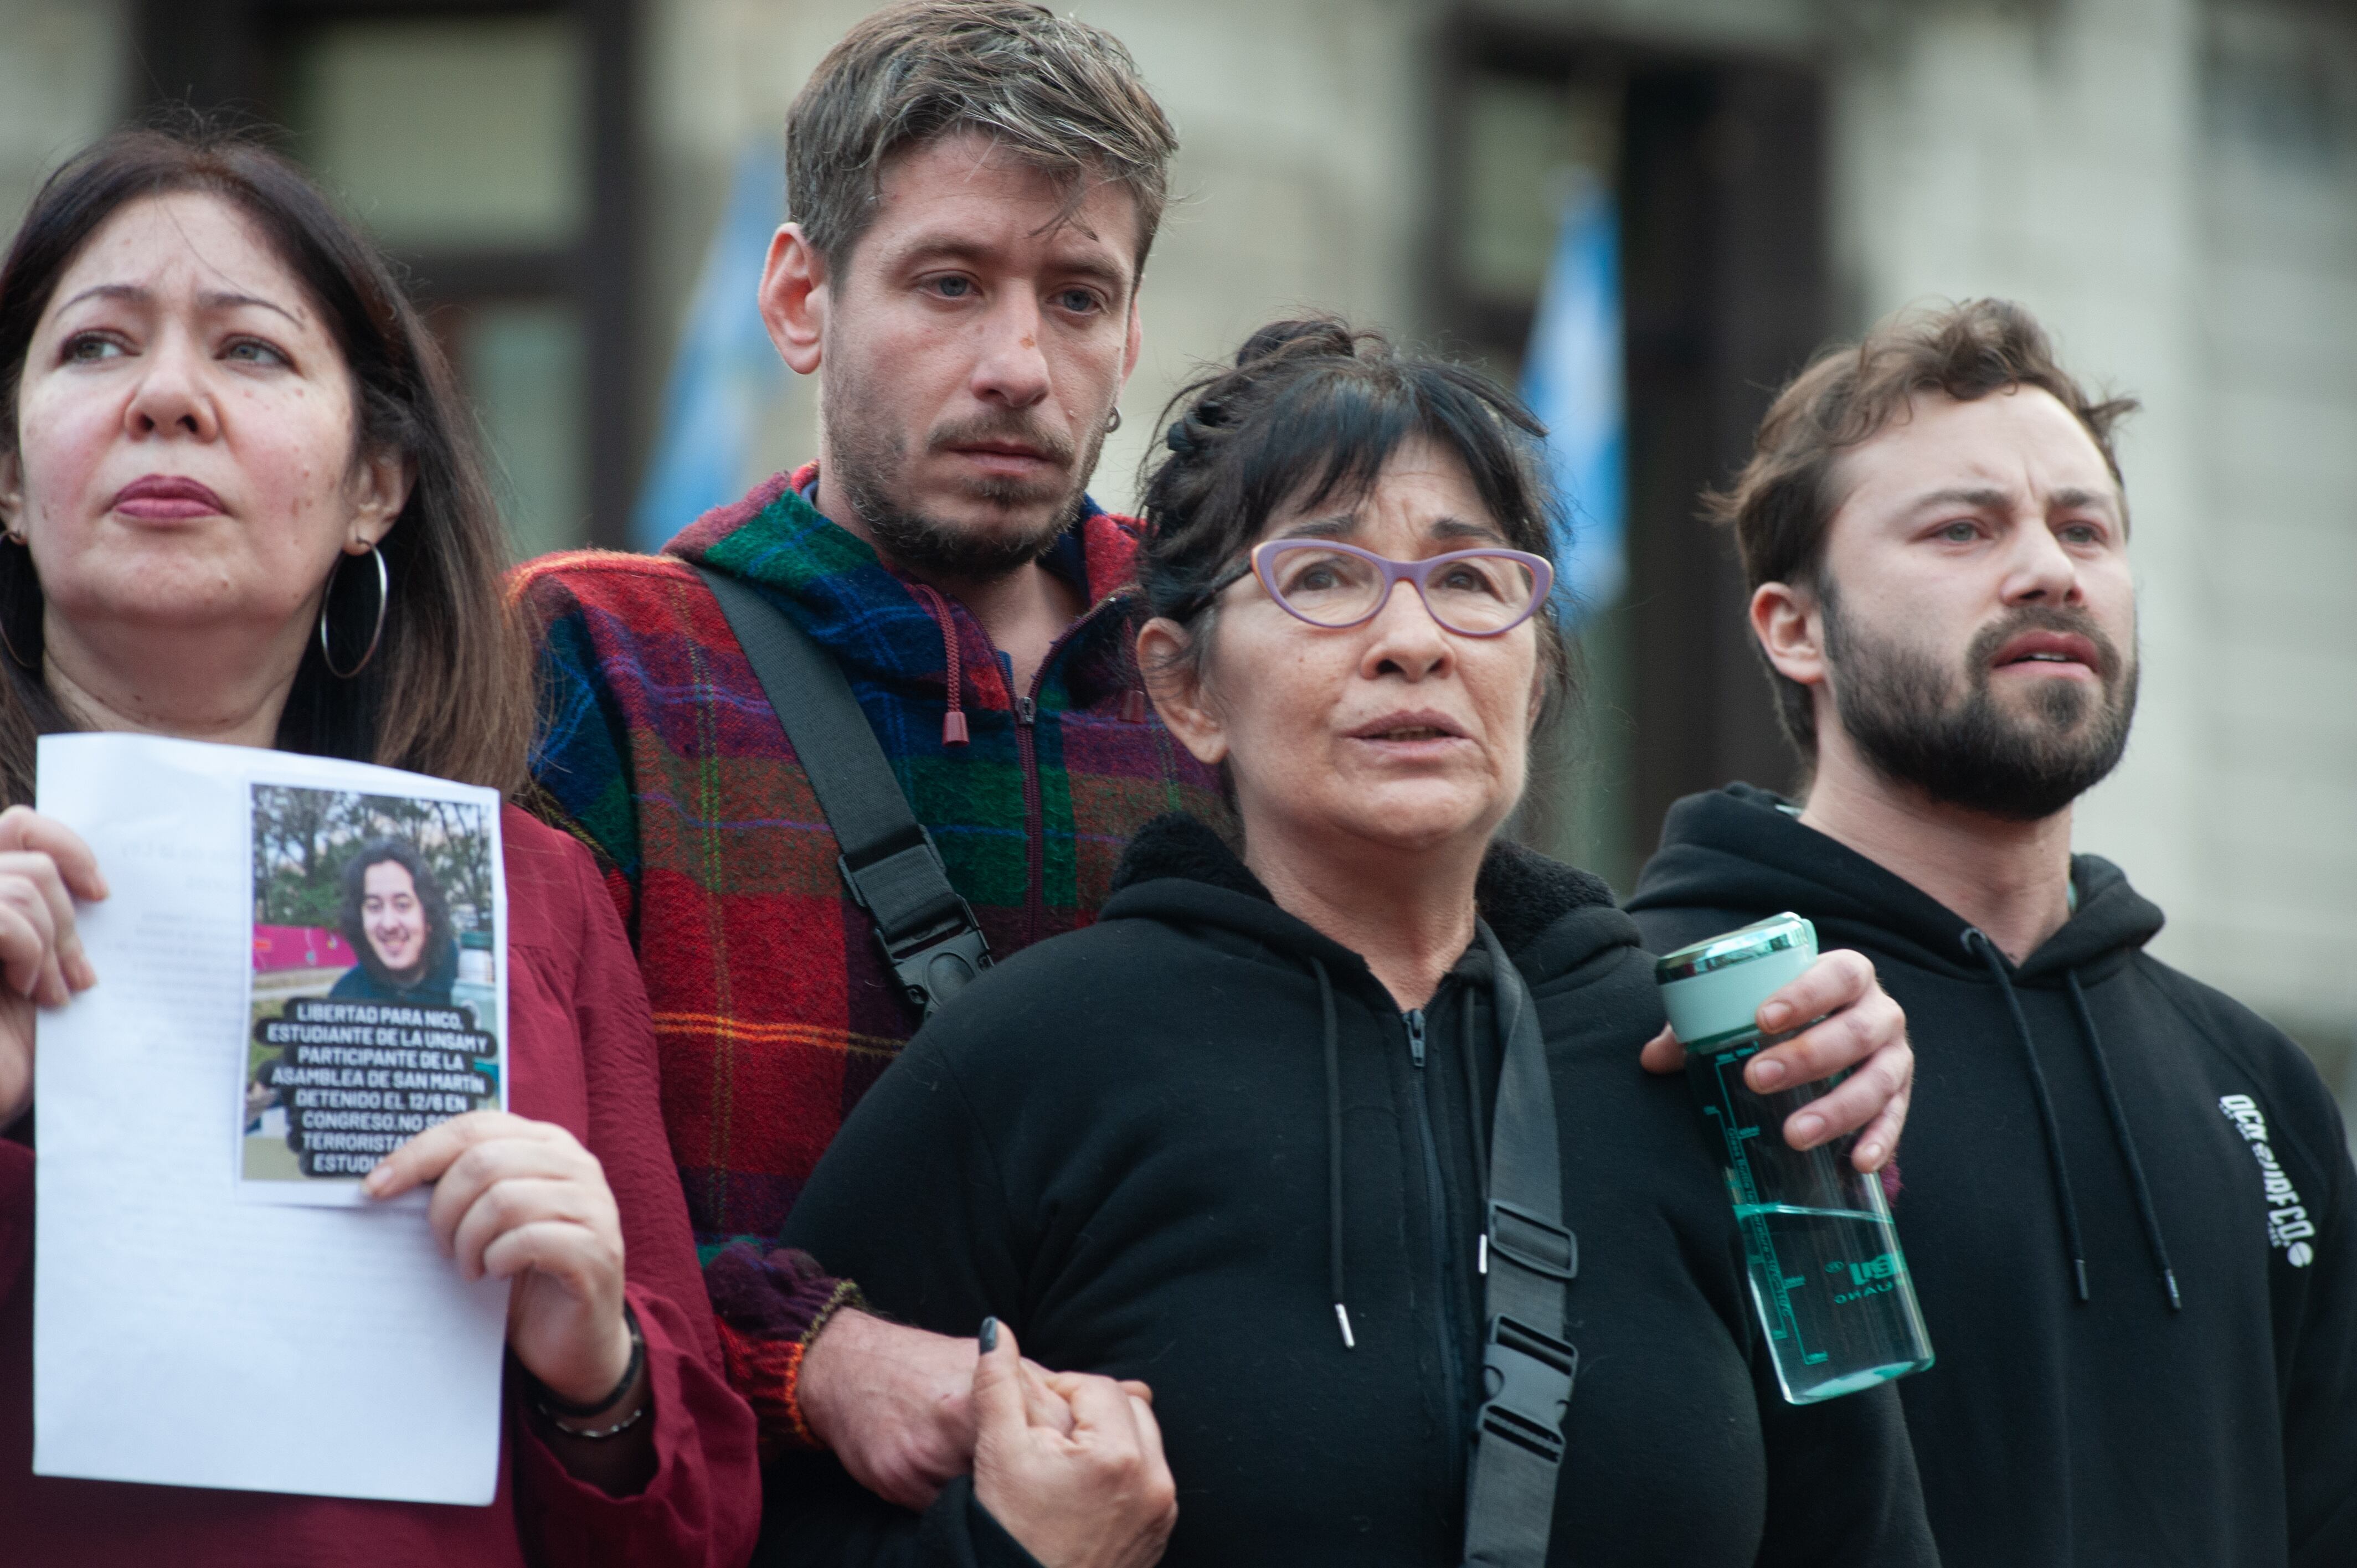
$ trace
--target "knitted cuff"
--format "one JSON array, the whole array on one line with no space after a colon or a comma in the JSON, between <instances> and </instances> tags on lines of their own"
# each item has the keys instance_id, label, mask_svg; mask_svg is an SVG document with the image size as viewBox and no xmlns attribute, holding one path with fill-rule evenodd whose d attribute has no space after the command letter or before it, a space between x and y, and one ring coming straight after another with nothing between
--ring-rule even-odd
<instances>
[{"instance_id":1,"label":"knitted cuff","mask_svg":"<svg viewBox=\"0 0 2357 1568\"><path fill-rule=\"evenodd\" d=\"M757 1412L764 1451L820 1448L799 1405L799 1372L807 1347L825 1323L845 1306L857 1306L862 1299L855 1283L827 1275L809 1255L783 1248L762 1251L759 1244L741 1240L718 1251L705 1266L705 1282L716 1314L727 1379Z\"/></svg>"},{"instance_id":2,"label":"knitted cuff","mask_svg":"<svg viewBox=\"0 0 2357 1568\"><path fill-rule=\"evenodd\" d=\"M800 1394L800 1371L809 1348L836 1313L847 1307L858 1310L865 1303L856 1283L846 1280L838 1282L835 1290L817 1314L801 1341L791 1347L785 1369L781 1402L791 1430L802 1445L814 1449L823 1446L808 1425L802 1408Z\"/></svg>"}]
</instances>

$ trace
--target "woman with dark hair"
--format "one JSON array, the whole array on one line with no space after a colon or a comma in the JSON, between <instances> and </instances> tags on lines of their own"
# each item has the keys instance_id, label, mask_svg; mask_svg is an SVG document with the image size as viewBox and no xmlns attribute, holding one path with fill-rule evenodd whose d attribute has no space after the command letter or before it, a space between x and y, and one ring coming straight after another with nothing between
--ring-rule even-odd
<instances>
[{"instance_id":1,"label":"woman with dark hair","mask_svg":"<svg viewBox=\"0 0 2357 1568\"><path fill-rule=\"evenodd\" d=\"M35 1006L62 1006L97 978L73 933L74 900L105 897L102 872L75 834L29 810L38 733L124 729L370 761L511 790L522 783L531 711L526 660L501 590L502 532L444 359L378 253L289 163L255 144L198 130L113 135L64 166L37 195L0 272L0 782L12 804L0 818L0 1518L11 1561L102 1563L737 1563L751 1548L756 1467L749 1412L726 1386L659 1121L651 1020L624 933L584 851L511 806L503 811L512 1109L446 1122L388 1156L364 1185L379 1199L431 1184L430 1222L462 1275L511 1277L507 1428L497 1501L477 1509L38 1478L31 1472L32 1036ZM414 940L363 923L355 945L382 970L369 983L432 985L449 925L421 861L396 849L370 865L409 886Z\"/></svg>"},{"instance_id":2,"label":"woman with dark hair","mask_svg":"<svg viewBox=\"0 0 2357 1568\"><path fill-rule=\"evenodd\" d=\"M340 932L360 961L340 977L328 994L334 999L448 1005L458 972L458 946L440 882L415 846L399 840L382 839L365 845L347 863L341 880Z\"/></svg>"},{"instance_id":3,"label":"woman with dark hair","mask_svg":"<svg viewBox=\"0 0 2357 1568\"><path fill-rule=\"evenodd\" d=\"M857 1281L873 1306L943 1333L991 1316L1042 1362L1148 1382L1178 1504L1165 1563L1903 1565L1933 1563L1905 1430L1888 1388L1802 1408L1779 1398L1718 1166L1682 1083L1640 1071L1637 1048L1663 1026L1648 957L1603 883L1497 838L1523 794L1533 738L1567 694L1568 663L1550 612L1549 520L1524 410L1469 371L1396 355L1380 338L1315 320L1264 328L1228 371L1188 391L1147 488L1139 660L1171 734L1229 780L1236 831L1167 816L1135 837L1098 922L1000 963L927 1026L852 1114L796 1205L783 1239ZM1046 1530L978 1459L973 1488L901 1521L818 1463L773 1473L771 1535L782 1562L1147 1563L1112 1530ZM1813 971L1767 1004L1822 1014Z\"/></svg>"}]
</instances>

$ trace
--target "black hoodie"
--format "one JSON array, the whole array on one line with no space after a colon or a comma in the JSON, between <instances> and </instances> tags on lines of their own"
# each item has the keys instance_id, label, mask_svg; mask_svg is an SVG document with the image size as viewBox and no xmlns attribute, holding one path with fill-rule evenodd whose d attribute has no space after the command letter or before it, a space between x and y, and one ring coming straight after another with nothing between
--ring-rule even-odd
<instances>
[{"instance_id":1,"label":"black hoodie","mask_svg":"<svg viewBox=\"0 0 2357 1568\"><path fill-rule=\"evenodd\" d=\"M1180 1501L1166 1567L1326 1562L1442 1568L1459 1562L1467 1447L1480 1377L1477 1143L1501 1069L1485 958L1469 956L1419 1014L1403 1015L1361 958L1283 911L1208 828L1168 817L1139 834L1096 926L1028 949L991 972L922 1031L849 1118L796 1206L784 1240L856 1281L878 1309L941 1333L971 1334L986 1312L1013 1324L1027 1353L1047 1363L1150 1382ZM1932 1552L1896 1400L1886 1391L1797 1410L1777 1398L1752 1321L1728 1200L1683 1082L1648 1077L1635 1053L1662 1018L1637 931L1594 877L1503 849L1484 865L1480 906L1536 996L1562 1122L1566 1215L1579 1241L1567 1336L1580 1352L1551 1560L1580 1567L1929 1564ZM826 1460L772 1470L767 1552L782 1563L1022 1563L961 1481L920 1520L865 1498ZM1318 968L1333 988L1332 1079ZM1340 1181L1329 1176L1331 1121L1340 1124ZM1345 1348L1333 1305L1340 1295L1357 1344ZM1339 1286L1330 1218L1340 1198Z\"/></svg>"},{"instance_id":2,"label":"black hoodie","mask_svg":"<svg viewBox=\"0 0 2357 1568\"><path fill-rule=\"evenodd\" d=\"M2018 967L1928 894L1798 821L1792 806L1740 784L1676 804L1629 908L1658 951L1788 908L1815 921L1823 946L1862 949L1908 1015L1919 1069L1895 1214L1939 1360L1900 1385L1934 1530L1949 1568L2093 1564L2345 1568L2357 1563L2357 1190L2338 1109L2303 1053L2263 1019L2143 952L2163 917L2105 860L2073 857L2074 910L2067 924Z\"/></svg>"}]
</instances>

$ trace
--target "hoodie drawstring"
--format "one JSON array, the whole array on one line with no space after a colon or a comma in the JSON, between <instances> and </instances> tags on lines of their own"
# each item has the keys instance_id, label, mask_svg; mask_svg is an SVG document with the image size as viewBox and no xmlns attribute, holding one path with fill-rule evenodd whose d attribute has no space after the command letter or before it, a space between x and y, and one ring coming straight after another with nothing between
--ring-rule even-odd
<instances>
[{"instance_id":1,"label":"hoodie drawstring","mask_svg":"<svg viewBox=\"0 0 2357 1568\"><path fill-rule=\"evenodd\" d=\"M2091 1299L2078 1214L2069 1179L2059 1127L2029 1026L2005 961L1993 941L1978 929L1968 928L1962 937L1965 949L1981 956L2006 999L2029 1069L2054 1174L2058 1203L2080 1301ZM2140 1155L2131 1133L2083 988L2075 971L2064 971L2064 979L2085 1048L2097 1080L2164 1293L2173 1311L2182 1311L2182 1302Z\"/></svg>"},{"instance_id":2,"label":"hoodie drawstring","mask_svg":"<svg viewBox=\"0 0 2357 1568\"><path fill-rule=\"evenodd\" d=\"M2148 1182L2104 1053L2093 1016L2076 972L2066 972L2066 983L2105 1103L2116 1142L2124 1159L2149 1247L2172 1311L2181 1311L2181 1297L2160 1229Z\"/></svg>"},{"instance_id":3,"label":"hoodie drawstring","mask_svg":"<svg viewBox=\"0 0 2357 1568\"><path fill-rule=\"evenodd\" d=\"M939 592L927 584L909 584L912 594L927 607L942 631L946 671L946 707L942 727L943 746L969 744L968 724L962 708L962 658L958 637L949 607Z\"/></svg>"},{"instance_id":4,"label":"hoodie drawstring","mask_svg":"<svg viewBox=\"0 0 2357 1568\"><path fill-rule=\"evenodd\" d=\"M2004 959L1991 939L1975 928L1967 928L1961 938L1967 952L1977 952L1984 960L2007 1004L2026 1062L2042 1126L2056 1187L2058 1208L2079 1301L2084 1303L2091 1297L2079 1217L2071 1186L2062 1144L2048 1086L2026 1015L2011 982Z\"/></svg>"},{"instance_id":5,"label":"hoodie drawstring","mask_svg":"<svg viewBox=\"0 0 2357 1568\"><path fill-rule=\"evenodd\" d=\"M1343 1227L1342 1125L1339 1060L1339 1023L1330 978L1323 963L1313 958L1310 961L1318 981L1323 1025L1323 1046L1328 1109L1329 1140L1329 1280L1334 1307L1345 1348L1355 1348L1355 1341L1345 1303Z\"/></svg>"}]
</instances>

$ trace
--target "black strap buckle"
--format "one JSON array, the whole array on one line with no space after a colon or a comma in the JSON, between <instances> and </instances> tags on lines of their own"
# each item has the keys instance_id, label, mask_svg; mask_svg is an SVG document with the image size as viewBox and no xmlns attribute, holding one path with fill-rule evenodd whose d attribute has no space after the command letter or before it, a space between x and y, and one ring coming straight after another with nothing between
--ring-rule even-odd
<instances>
[{"instance_id":1,"label":"black strap buckle","mask_svg":"<svg viewBox=\"0 0 2357 1568\"><path fill-rule=\"evenodd\" d=\"M894 933L878 918L875 926L875 938L910 1004L926 1018L994 962L986 940L967 901L948 889L945 867L929 832L920 828L923 852L941 874L940 891L947 896L946 904L935 903L944 916L911 931ZM839 856L838 868L855 903L875 915L876 911L847 860Z\"/></svg>"},{"instance_id":2,"label":"black strap buckle","mask_svg":"<svg viewBox=\"0 0 2357 1568\"><path fill-rule=\"evenodd\" d=\"M1516 1205L1494 1200L1489 1204L1488 1252L1492 1259L1501 1257L1525 1270L1546 1278L1569 1283L1577 1273L1577 1240L1572 1231Z\"/></svg>"},{"instance_id":3,"label":"black strap buckle","mask_svg":"<svg viewBox=\"0 0 2357 1568\"><path fill-rule=\"evenodd\" d=\"M1578 1357L1575 1347L1502 1313L1491 1320L1484 1357L1486 1399L1477 1417L1480 1430L1530 1451L1550 1464L1560 1464L1566 1444L1561 1427L1577 1374Z\"/></svg>"},{"instance_id":4,"label":"black strap buckle","mask_svg":"<svg viewBox=\"0 0 2357 1568\"><path fill-rule=\"evenodd\" d=\"M927 1017L993 963L985 935L973 925L969 910L963 925L951 929L940 939L913 945L897 953L879 929L876 935L911 1004Z\"/></svg>"}]
</instances>

